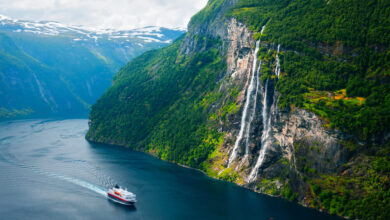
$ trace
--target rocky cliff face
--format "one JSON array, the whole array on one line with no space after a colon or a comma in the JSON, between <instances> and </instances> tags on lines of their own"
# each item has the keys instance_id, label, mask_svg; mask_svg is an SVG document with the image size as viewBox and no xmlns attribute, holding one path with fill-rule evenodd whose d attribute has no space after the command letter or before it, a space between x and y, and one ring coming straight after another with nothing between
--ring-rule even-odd
<instances>
[{"instance_id":1,"label":"rocky cliff face","mask_svg":"<svg viewBox=\"0 0 390 220\"><path fill-rule=\"evenodd\" d=\"M340 144L340 140L346 140L351 137L338 131L329 129L317 115L306 110L300 109L279 110L278 106L279 92L274 88L278 79L260 80L260 77L264 74L261 69L262 63L253 61L258 58L255 52L256 43L252 33L246 25L230 17L224 17L225 12L237 1L226 1L210 21L198 25L190 26L189 31L181 47L181 54L191 54L207 50L207 41L211 39L218 39L223 42L221 50L225 56L227 68L225 74L220 77L221 83L218 91L223 94L223 104L230 96L228 92L233 88L239 88L239 94L234 100L240 111L227 115L227 120L218 122L218 131L224 133L224 142L218 149L218 156L207 160L211 165L211 169L217 172L216 178L228 179L259 192L275 195L281 195L287 191L298 199L301 204L309 205L311 194L310 189L305 181L304 169L317 173L334 173L347 161L348 151ZM264 43L260 43L258 49L277 50L277 46ZM215 104L208 112L216 112L221 108L221 104ZM271 63L272 71L277 71L277 62ZM206 36L208 40L199 40L199 36Z\"/></svg>"},{"instance_id":2,"label":"rocky cliff face","mask_svg":"<svg viewBox=\"0 0 390 220\"><path fill-rule=\"evenodd\" d=\"M343 39L349 23L336 30L329 30L315 24L312 19L305 19L302 29L301 15L315 16L329 23L338 15L339 4L355 8L355 2L332 1L333 6L323 2L297 1L286 1L284 7L280 1L264 1L211 0L205 8L191 19L186 37L180 38L168 47L143 54L124 67L114 76L114 83L92 108L90 116L90 128L86 137L91 141L120 145L147 152L162 159L201 169L212 177L233 182L256 191L285 198L308 206L344 216L372 219L378 216L388 216L390 200L389 182L390 160L390 143L385 144L390 135L370 135L369 129L386 131L386 104L390 100L376 91L387 91L383 81L376 85L366 77L380 76L381 68L376 68L385 58L377 59L377 54L368 56L359 54L360 48L351 49L337 40L333 45L324 38L327 32L332 32ZM359 79L354 78L360 74L358 66L367 67L365 60L371 57L375 62L375 72ZM366 98L356 96L362 92L369 91L373 85L375 92ZM319 42L312 44L301 40L308 36ZM361 42L345 38L344 42L354 45ZM356 95L347 96L348 86L354 90ZM361 143L356 134L361 134L366 143ZM273 10L271 18L261 14ZM228 11L236 4L242 4L232 11ZM250 24L250 29L240 19ZM354 136L340 131L350 131ZM299 13L290 13L293 8ZM381 30L373 28L372 33ZM374 208L371 204L380 204ZM258 30L254 34L250 30Z\"/></svg>"},{"instance_id":3,"label":"rocky cliff face","mask_svg":"<svg viewBox=\"0 0 390 220\"><path fill-rule=\"evenodd\" d=\"M263 25L258 33L252 33L246 25L233 17L227 16L229 9L236 4L236 0L211 0L206 7L191 19L187 35L165 48L142 55L122 69L114 78L115 83L92 108L90 126L87 138L93 141L121 145L148 152L162 159L201 169L212 177L233 182L256 191L289 199L314 208L324 209L334 214L356 217L365 215L362 208L377 201L383 203L380 210L386 210L389 203L381 196L388 192L389 167L385 155L389 153L390 146L378 147L359 142L357 137L332 128L326 116L313 107L322 100L327 100L322 107L336 108L345 107L344 100L326 97L333 94L320 88L309 90L306 84L301 92L299 83L308 83L302 75L297 81L293 74L311 74L316 79L325 78L326 83L330 74L336 75L355 70L334 55L348 53L349 49L338 44L326 48L321 44L306 51L289 51L263 35L263 31L275 29L272 22L265 20L254 23ZM306 58L321 57L321 54L332 60L328 63L311 61L304 64L306 68L298 67ZM307 92L318 100L311 102L286 102L286 97L293 99L297 97L304 99ZM363 98L351 100L345 94L339 93L339 99L344 98L360 109ZM324 73L314 68L313 63L328 68ZM277 91L286 82L290 84ZM378 212L365 216L377 216ZM344 63L336 69L338 62ZM286 60L291 63L287 69ZM243 15L247 13L245 6Z\"/></svg>"}]
</instances>

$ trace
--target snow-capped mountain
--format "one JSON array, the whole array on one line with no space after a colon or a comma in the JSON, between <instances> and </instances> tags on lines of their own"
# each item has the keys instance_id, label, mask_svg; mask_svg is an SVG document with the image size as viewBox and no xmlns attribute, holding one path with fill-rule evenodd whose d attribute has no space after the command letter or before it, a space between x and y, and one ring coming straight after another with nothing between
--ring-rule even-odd
<instances>
[{"instance_id":1,"label":"snow-capped mountain","mask_svg":"<svg viewBox=\"0 0 390 220\"><path fill-rule=\"evenodd\" d=\"M88 41L92 39L96 42L100 40L123 40L128 42L135 41L141 46L145 43L172 43L172 35L177 36L177 32L184 33L186 29L178 28L168 29L168 28L152 26L128 30L100 29L91 28L78 26L66 25L53 21L30 21L13 19L3 15L0 15L0 31L18 32L22 32L42 35L55 36L61 35L65 36L72 37L74 41Z\"/></svg>"},{"instance_id":2,"label":"snow-capped mountain","mask_svg":"<svg viewBox=\"0 0 390 220\"><path fill-rule=\"evenodd\" d=\"M25 115L30 116L35 115L87 115L89 106L110 86L112 76L122 67L133 58L149 50L166 46L186 31L182 29L171 29L160 27L148 27L129 30L96 29L66 25L51 21L32 21L18 20L0 15L0 119L10 117Z\"/></svg>"}]
</instances>

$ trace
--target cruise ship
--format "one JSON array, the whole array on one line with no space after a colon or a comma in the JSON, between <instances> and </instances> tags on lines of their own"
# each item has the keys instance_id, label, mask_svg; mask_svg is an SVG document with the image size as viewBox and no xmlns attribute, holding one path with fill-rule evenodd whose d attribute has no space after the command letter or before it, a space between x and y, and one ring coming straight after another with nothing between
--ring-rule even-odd
<instances>
[{"instance_id":1,"label":"cruise ship","mask_svg":"<svg viewBox=\"0 0 390 220\"><path fill-rule=\"evenodd\" d=\"M117 185L116 185L112 188L108 189L107 193L108 197L109 198L119 203L126 205L134 205L136 202L136 195Z\"/></svg>"}]
</instances>

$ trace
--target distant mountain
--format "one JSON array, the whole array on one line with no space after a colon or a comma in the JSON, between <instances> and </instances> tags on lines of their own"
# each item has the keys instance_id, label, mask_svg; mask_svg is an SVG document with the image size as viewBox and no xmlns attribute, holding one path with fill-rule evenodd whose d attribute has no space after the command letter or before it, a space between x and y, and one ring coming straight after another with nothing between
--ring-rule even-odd
<instances>
[{"instance_id":1,"label":"distant mountain","mask_svg":"<svg viewBox=\"0 0 390 220\"><path fill-rule=\"evenodd\" d=\"M17 20L0 15L0 118L49 115L68 116L87 115L90 106L111 84L111 76L130 60L146 51L166 46L186 31L182 29L171 29L160 27L147 27L130 30L96 29L65 25L52 21L42 21L38 22Z\"/></svg>"}]
</instances>

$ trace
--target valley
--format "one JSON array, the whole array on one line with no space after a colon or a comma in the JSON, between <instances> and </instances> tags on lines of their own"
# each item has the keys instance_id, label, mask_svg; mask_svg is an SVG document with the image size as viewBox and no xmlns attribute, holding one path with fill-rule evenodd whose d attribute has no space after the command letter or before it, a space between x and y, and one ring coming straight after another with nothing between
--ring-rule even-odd
<instances>
[{"instance_id":1,"label":"valley","mask_svg":"<svg viewBox=\"0 0 390 220\"><path fill-rule=\"evenodd\" d=\"M0 119L50 116L65 117L86 117L91 106L111 84L111 79L116 71L133 58L148 50L162 47L170 43L186 31L180 29L169 29L161 27L148 27L131 30L113 30L109 29L97 30L89 28L65 25L52 21L43 21L39 22L18 20L0 15Z\"/></svg>"}]
</instances>

